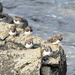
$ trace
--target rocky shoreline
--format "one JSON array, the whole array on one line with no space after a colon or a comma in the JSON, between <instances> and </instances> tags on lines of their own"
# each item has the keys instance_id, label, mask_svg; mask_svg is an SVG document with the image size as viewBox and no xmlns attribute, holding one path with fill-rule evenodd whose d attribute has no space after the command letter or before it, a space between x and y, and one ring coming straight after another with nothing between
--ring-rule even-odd
<instances>
[{"instance_id":1,"label":"rocky shoreline","mask_svg":"<svg viewBox=\"0 0 75 75\"><path fill-rule=\"evenodd\" d=\"M66 56L62 47L61 46L58 48L56 48L56 46L49 43L45 40L40 37L36 36L31 36L32 39L33 37L34 47L31 49L26 49L24 45L26 38L26 37L23 30L24 29L18 28L17 29L18 34L14 39L10 40L9 32L8 34L10 26L14 24L3 23L5 22L0 22L0 55L3 55L3 59L2 57L0 57L1 61L6 62L5 61L4 59L7 59L7 61L5 64L4 62L5 66L7 62L7 64L8 70L10 69L10 71L7 71L4 70L4 74L9 75L7 74L14 75L19 75L17 74L22 75L66 75L67 68L66 61ZM48 67L43 67L42 65L42 61L41 63L42 56L41 52L44 46L49 46L51 47L53 52L54 52L53 57L52 55L48 64ZM0 71L2 71L4 69L5 69L7 68L3 65L0 66L3 67ZM2 75L3 72L0 72L1 74ZM3 62L0 62L0 63L1 64ZM11 62L11 63L9 62L10 60Z\"/></svg>"}]
</instances>

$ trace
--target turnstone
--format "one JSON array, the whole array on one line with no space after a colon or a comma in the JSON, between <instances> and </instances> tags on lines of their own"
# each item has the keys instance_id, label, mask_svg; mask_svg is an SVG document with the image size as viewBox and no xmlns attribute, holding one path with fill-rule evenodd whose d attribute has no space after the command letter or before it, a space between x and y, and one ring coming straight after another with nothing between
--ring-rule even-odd
<instances>
[{"instance_id":1,"label":"turnstone","mask_svg":"<svg viewBox=\"0 0 75 75\"><path fill-rule=\"evenodd\" d=\"M24 28L28 26L28 21L27 20L17 16L14 16L13 22L18 25L20 25L16 28L21 28L19 27Z\"/></svg>"},{"instance_id":2,"label":"turnstone","mask_svg":"<svg viewBox=\"0 0 75 75\"><path fill-rule=\"evenodd\" d=\"M2 14L3 10L3 6L1 2L0 3L0 11Z\"/></svg>"},{"instance_id":3,"label":"turnstone","mask_svg":"<svg viewBox=\"0 0 75 75\"><path fill-rule=\"evenodd\" d=\"M28 49L33 47L33 40L31 38L25 41L25 47Z\"/></svg>"},{"instance_id":4,"label":"turnstone","mask_svg":"<svg viewBox=\"0 0 75 75\"><path fill-rule=\"evenodd\" d=\"M33 31L31 27L29 26L28 25L25 29L25 33L26 37L30 37Z\"/></svg>"},{"instance_id":5,"label":"turnstone","mask_svg":"<svg viewBox=\"0 0 75 75\"><path fill-rule=\"evenodd\" d=\"M43 56L49 55L48 56L52 55L53 51L52 53L52 50L50 46L48 46L44 48L43 51Z\"/></svg>"},{"instance_id":6,"label":"turnstone","mask_svg":"<svg viewBox=\"0 0 75 75\"><path fill-rule=\"evenodd\" d=\"M59 46L58 44L60 43L61 40L62 42L63 36L62 38L62 34L58 34L58 35L46 41L48 41L48 42L56 45L56 47L60 47Z\"/></svg>"},{"instance_id":7,"label":"turnstone","mask_svg":"<svg viewBox=\"0 0 75 75\"><path fill-rule=\"evenodd\" d=\"M10 40L11 39L13 39L17 33L16 29L16 25L15 27L14 25L10 27L9 33L11 36Z\"/></svg>"},{"instance_id":8,"label":"turnstone","mask_svg":"<svg viewBox=\"0 0 75 75\"><path fill-rule=\"evenodd\" d=\"M47 65L50 59L49 60L50 56L47 55L42 58L42 63L43 65Z\"/></svg>"}]
</instances>

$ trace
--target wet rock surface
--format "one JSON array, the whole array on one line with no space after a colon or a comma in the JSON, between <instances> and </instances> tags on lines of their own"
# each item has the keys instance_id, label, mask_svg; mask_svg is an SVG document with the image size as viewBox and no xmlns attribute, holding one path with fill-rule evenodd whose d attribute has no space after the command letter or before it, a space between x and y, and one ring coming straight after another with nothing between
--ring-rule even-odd
<instances>
[{"instance_id":1,"label":"wet rock surface","mask_svg":"<svg viewBox=\"0 0 75 75\"><path fill-rule=\"evenodd\" d=\"M55 75L66 75L66 56L63 49L61 49L63 48L59 46L58 49L56 46L46 42L45 40L40 37L36 36L32 36L29 38L33 38L34 47L31 49L26 49L24 45L25 45L25 42L28 38L27 39L24 33L23 29L19 28L17 28L17 32L18 34L14 39L10 39L11 36L9 36L9 32L8 34L10 26L14 24L10 24L2 22L0 23L0 27L6 28L4 29L1 28L0 32L2 33L0 37L1 42L0 45L0 55L4 55L1 58L2 61L5 61L5 59L3 59L6 54L8 58L6 61L6 63L4 63L4 65L1 71L1 74L3 70L6 72L3 72L7 74L6 75L10 74L11 75L14 73L16 75L16 74L23 75L46 75L50 74ZM54 52L50 59L49 64L48 62L48 67L50 68L46 68L49 70L44 70L47 69L43 67L42 64L41 59L42 59L41 55L42 56L41 52L44 47L45 46L51 46L53 52ZM9 71L9 68L11 68L13 69L10 69L10 73L6 71L7 69L6 70L5 66L7 62L7 67ZM44 74L48 71L49 72L48 74ZM7 32L6 30L7 28Z\"/></svg>"},{"instance_id":2,"label":"wet rock surface","mask_svg":"<svg viewBox=\"0 0 75 75\"><path fill-rule=\"evenodd\" d=\"M4 18L2 19L0 19L0 22L4 22L8 23L13 24L13 18L7 14L3 13L0 13L0 15L4 16Z\"/></svg>"},{"instance_id":3,"label":"wet rock surface","mask_svg":"<svg viewBox=\"0 0 75 75\"><path fill-rule=\"evenodd\" d=\"M1 2L0 3L0 13L4 12L3 11L3 6Z\"/></svg>"}]
</instances>

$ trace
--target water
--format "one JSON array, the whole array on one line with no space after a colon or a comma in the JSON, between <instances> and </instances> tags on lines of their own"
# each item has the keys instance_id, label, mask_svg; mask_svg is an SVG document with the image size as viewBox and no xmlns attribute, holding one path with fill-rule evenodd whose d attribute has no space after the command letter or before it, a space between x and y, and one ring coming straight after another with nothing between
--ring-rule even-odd
<instances>
[{"instance_id":1,"label":"water","mask_svg":"<svg viewBox=\"0 0 75 75\"><path fill-rule=\"evenodd\" d=\"M7 13L12 16L12 17L16 15L16 16L20 16L27 19L29 23L29 25L33 27L34 31L33 35L42 37L44 39L48 39L60 33L62 34L64 38L62 42L61 41L61 45L64 49L67 57L67 62L68 68L67 75L74 75L75 73L75 0L12 0L14 1L8 0L1 0L1 2L2 2L4 6L4 11L2 12ZM32 20L32 18L36 18L39 20L35 22L36 21Z\"/></svg>"}]
</instances>

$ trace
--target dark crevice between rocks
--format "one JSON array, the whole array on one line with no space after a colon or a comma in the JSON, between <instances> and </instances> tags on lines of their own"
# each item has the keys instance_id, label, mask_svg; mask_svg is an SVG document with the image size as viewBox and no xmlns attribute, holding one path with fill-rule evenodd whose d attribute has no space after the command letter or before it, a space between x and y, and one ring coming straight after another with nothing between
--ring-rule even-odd
<instances>
[{"instance_id":1,"label":"dark crevice between rocks","mask_svg":"<svg viewBox=\"0 0 75 75\"><path fill-rule=\"evenodd\" d=\"M9 34L8 36L3 39L0 38L0 41L5 41L6 39L7 37L8 39Z\"/></svg>"},{"instance_id":2,"label":"dark crevice between rocks","mask_svg":"<svg viewBox=\"0 0 75 75\"><path fill-rule=\"evenodd\" d=\"M39 45L41 44L34 44L33 49L35 49L41 46Z\"/></svg>"},{"instance_id":3,"label":"dark crevice between rocks","mask_svg":"<svg viewBox=\"0 0 75 75\"><path fill-rule=\"evenodd\" d=\"M64 51L60 45L59 50L59 51L54 52L52 56L50 56L56 59L60 53L60 57L61 61L60 59L59 64L55 64L51 65L49 64L45 65L48 67L43 66L42 62L42 58L41 58L41 62L40 75L66 75L67 69L66 59L66 55L65 55ZM44 69L47 68L47 70ZM42 57L42 55L40 56ZM47 71L48 70L50 71Z\"/></svg>"},{"instance_id":4,"label":"dark crevice between rocks","mask_svg":"<svg viewBox=\"0 0 75 75\"><path fill-rule=\"evenodd\" d=\"M45 74L43 70L43 68L45 67L41 66L40 71L40 75L66 75L67 70L66 61L64 61L62 65L60 62L60 65L47 65L46 69L48 66L50 70L49 73ZM45 70L45 72L46 72L46 71Z\"/></svg>"}]
</instances>

